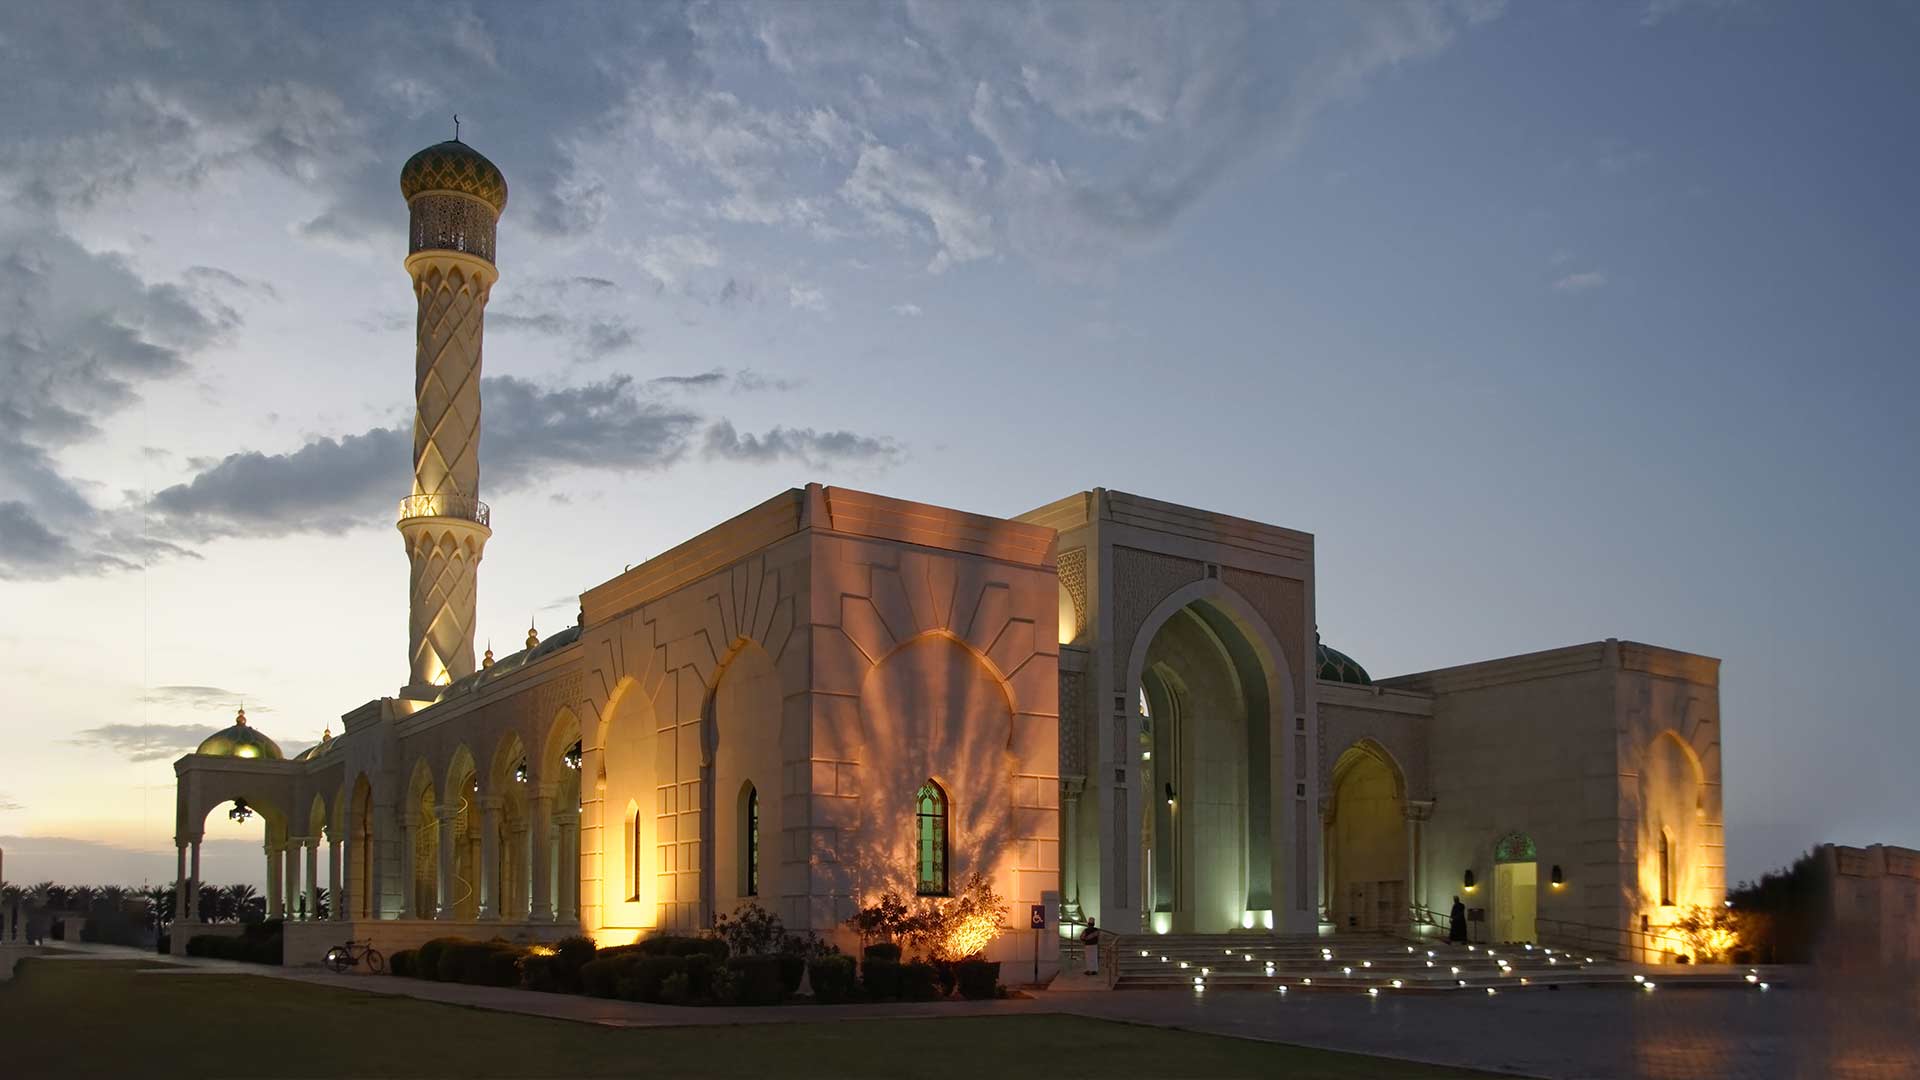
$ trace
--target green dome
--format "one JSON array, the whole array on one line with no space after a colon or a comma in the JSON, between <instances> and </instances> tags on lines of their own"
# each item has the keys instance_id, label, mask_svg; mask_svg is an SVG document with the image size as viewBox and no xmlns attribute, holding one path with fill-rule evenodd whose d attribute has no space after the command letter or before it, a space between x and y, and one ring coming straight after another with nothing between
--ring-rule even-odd
<instances>
[{"instance_id":1,"label":"green dome","mask_svg":"<svg viewBox=\"0 0 1920 1080\"><path fill-rule=\"evenodd\" d=\"M283 753L273 740L248 724L243 709L237 715L235 724L206 738L195 751L199 755L271 760L284 760Z\"/></svg>"},{"instance_id":2,"label":"green dome","mask_svg":"<svg viewBox=\"0 0 1920 1080\"><path fill-rule=\"evenodd\" d=\"M407 201L423 191L453 191L481 199L491 205L497 214L504 211L508 195L508 187L501 171L482 154L456 139L429 146L412 156L402 168L401 189Z\"/></svg>"},{"instance_id":3,"label":"green dome","mask_svg":"<svg viewBox=\"0 0 1920 1080\"><path fill-rule=\"evenodd\" d=\"M1348 656L1321 643L1316 639L1316 659L1319 672L1318 677L1323 680L1358 685L1372 685L1372 680L1364 668Z\"/></svg>"}]
</instances>

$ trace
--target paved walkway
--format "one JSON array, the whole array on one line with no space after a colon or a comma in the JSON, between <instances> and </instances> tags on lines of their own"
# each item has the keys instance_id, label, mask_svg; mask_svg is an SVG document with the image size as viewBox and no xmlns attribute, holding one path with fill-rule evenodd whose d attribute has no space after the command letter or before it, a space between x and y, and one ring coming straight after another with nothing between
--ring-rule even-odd
<instances>
[{"instance_id":1,"label":"paved walkway","mask_svg":"<svg viewBox=\"0 0 1920 1080\"><path fill-rule=\"evenodd\" d=\"M1382 996L1308 994L1052 991L1005 1001L754 1008L726 1007L685 1008L426 981L165 957L102 946L66 946L66 956L154 960L156 977L236 973L617 1027L693 1026L941 1016L1060 1013L1564 1080L1629 1077L1638 1080L1768 1080L1778 1077L1890 1080L1920 1077L1920 992L1909 986L1836 985L1809 977L1775 990L1662 988L1654 993L1612 988L1508 993L1492 997L1461 995Z\"/></svg>"}]
</instances>

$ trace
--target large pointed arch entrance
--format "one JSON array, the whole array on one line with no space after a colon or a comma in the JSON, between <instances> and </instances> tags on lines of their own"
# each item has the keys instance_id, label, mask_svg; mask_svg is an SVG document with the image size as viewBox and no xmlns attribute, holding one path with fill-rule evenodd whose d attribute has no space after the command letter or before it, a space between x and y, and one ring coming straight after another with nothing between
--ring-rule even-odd
<instances>
[{"instance_id":1,"label":"large pointed arch entrance","mask_svg":"<svg viewBox=\"0 0 1920 1080\"><path fill-rule=\"evenodd\" d=\"M1170 607L1135 652L1138 747L1144 796L1139 837L1143 916L1154 932L1216 932L1272 925L1275 896L1273 842L1274 715L1291 697L1271 637L1238 599L1222 587Z\"/></svg>"},{"instance_id":2,"label":"large pointed arch entrance","mask_svg":"<svg viewBox=\"0 0 1920 1080\"><path fill-rule=\"evenodd\" d=\"M1404 774L1389 752L1368 738L1344 750L1332 772L1332 792L1324 828L1323 847L1328 885L1326 897L1331 921L1337 930L1371 932L1398 930L1406 921L1409 900L1406 784Z\"/></svg>"}]
</instances>

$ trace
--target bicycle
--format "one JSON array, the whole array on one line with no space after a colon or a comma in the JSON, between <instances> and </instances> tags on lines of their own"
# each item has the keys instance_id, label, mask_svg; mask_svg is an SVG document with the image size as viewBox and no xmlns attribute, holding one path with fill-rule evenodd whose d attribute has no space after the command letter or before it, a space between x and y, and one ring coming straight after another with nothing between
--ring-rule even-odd
<instances>
[{"instance_id":1,"label":"bicycle","mask_svg":"<svg viewBox=\"0 0 1920 1080\"><path fill-rule=\"evenodd\" d=\"M344 973L364 961L369 971L375 975L384 972L384 959L381 953L372 947L370 939L365 941L349 941L329 949L325 956L325 965L336 973Z\"/></svg>"}]
</instances>

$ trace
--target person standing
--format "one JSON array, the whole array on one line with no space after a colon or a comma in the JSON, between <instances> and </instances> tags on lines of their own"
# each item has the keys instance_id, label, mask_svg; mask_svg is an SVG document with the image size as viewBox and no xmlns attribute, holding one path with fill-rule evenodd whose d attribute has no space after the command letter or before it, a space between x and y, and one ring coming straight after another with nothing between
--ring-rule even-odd
<instances>
[{"instance_id":1,"label":"person standing","mask_svg":"<svg viewBox=\"0 0 1920 1080\"><path fill-rule=\"evenodd\" d=\"M1450 915L1450 928L1449 941L1456 943L1464 943L1468 942L1467 923L1467 910L1457 894L1453 899Z\"/></svg>"},{"instance_id":2,"label":"person standing","mask_svg":"<svg viewBox=\"0 0 1920 1080\"><path fill-rule=\"evenodd\" d=\"M1081 936L1081 940L1085 962L1084 975L1098 975L1099 945L1101 933L1096 924L1096 920L1090 917Z\"/></svg>"}]
</instances>

